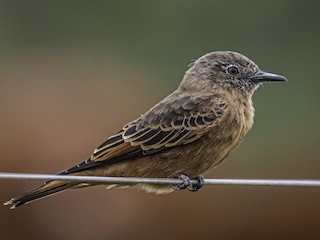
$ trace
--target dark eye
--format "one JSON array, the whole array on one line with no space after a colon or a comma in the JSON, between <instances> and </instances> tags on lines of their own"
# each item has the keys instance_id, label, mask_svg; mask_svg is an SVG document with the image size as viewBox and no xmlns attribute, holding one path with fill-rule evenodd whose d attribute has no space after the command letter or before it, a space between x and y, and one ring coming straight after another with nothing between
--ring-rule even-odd
<instances>
[{"instance_id":1,"label":"dark eye","mask_svg":"<svg viewBox=\"0 0 320 240\"><path fill-rule=\"evenodd\" d=\"M230 66L226 69L227 71L230 75L237 75L239 72L239 68L236 66Z\"/></svg>"}]
</instances>

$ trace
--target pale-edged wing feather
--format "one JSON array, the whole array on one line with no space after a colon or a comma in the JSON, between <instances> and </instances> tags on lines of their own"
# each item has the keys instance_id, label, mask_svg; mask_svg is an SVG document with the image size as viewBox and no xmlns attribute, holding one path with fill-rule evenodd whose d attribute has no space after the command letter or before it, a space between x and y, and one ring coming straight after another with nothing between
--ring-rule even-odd
<instances>
[{"instance_id":1,"label":"pale-edged wing feather","mask_svg":"<svg viewBox=\"0 0 320 240\"><path fill-rule=\"evenodd\" d=\"M193 99L193 102L186 98L185 102L178 103L174 98L169 108L164 108L165 110L161 111L161 102L147 113L136 120L127 124L120 132L110 137L96 149L89 159L60 174L69 174L126 160L135 158L141 156L155 153L171 147L187 144L196 140L203 136L211 127L215 125L216 120L222 116L226 108L226 104L217 98L212 97L204 99Z\"/></svg>"}]
</instances>

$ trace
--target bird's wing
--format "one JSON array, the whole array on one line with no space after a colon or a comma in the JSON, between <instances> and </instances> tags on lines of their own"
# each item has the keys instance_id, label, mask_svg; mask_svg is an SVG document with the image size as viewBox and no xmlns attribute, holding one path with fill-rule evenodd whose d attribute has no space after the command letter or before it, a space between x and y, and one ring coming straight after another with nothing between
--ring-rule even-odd
<instances>
[{"instance_id":1,"label":"bird's wing","mask_svg":"<svg viewBox=\"0 0 320 240\"><path fill-rule=\"evenodd\" d=\"M88 169L110 164L134 158L139 156L148 155L173 147L190 143L202 137L211 127L215 125L223 115L227 107L225 102L216 97L196 98L190 99L189 96L184 98L174 99L161 102L145 114L138 119L124 126L122 130L116 134L110 137L102 144L97 148L89 159L74 167L67 170L60 174L68 174L82 171Z\"/></svg>"}]
</instances>

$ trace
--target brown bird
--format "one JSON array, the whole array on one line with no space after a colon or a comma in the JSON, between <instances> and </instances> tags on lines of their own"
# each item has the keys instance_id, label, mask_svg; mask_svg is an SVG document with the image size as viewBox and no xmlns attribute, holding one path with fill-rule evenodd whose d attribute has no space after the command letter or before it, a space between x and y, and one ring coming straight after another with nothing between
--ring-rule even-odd
<instances>
[{"instance_id":1,"label":"brown bird","mask_svg":"<svg viewBox=\"0 0 320 240\"><path fill-rule=\"evenodd\" d=\"M254 110L252 103L252 97L254 93L263 82L272 81L286 81L286 77L261 71L257 65L245 56L235 52L221 51L209 53L197 59L186 72L178 89L165 98L140 117L124 126L122 130L110 137L96 149L89 159L61 173L61 175L144 177L179 177L184 181L180 186L141 184L141 189L159 194L187 188L190 184L190 178L196 178L199 183L190 186L192 191L198 190L203 184L203 179L199 175L221 163L241 142L253 124ZM94 183L81 183L66 181L49 181L37 188L10 200L4 205L11 205L11 209L37 199L71 188L77 188L95 185Z\"/></svg>"}]
</instances>

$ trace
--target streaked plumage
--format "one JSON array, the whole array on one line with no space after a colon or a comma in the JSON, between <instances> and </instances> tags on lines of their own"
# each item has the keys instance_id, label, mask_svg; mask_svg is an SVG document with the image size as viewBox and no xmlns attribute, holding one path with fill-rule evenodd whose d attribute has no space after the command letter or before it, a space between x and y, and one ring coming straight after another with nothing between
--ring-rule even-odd
<instances>
[{"instance_id":1,"label":"streaked plumage","mask_svg":"<svg viewBox=\"0 0 320 240\"><path fill-rule=\"evenodd\" d=\"M254 111L251 98L256 89L260 86L262 81L284 81L284 77L277 75L264 73L250 60L239 53L229 52L213 52L203 56L196 61L186 73L178 89L153 107L139 118L125 125L121 131L110 137L96 149L89 159L59 174L107 176L149 177L176 177L183 174L193 178L218 164L230 154L240 143L253 124ZM48 181L42 186L30 192L13 199L5 204L14 207L68 188L77 188L91 185L59 181ZM157 193L167 193L174 190L169 186L163 185L141 185L144 190Z\"/></svg>"}]
</instances>

